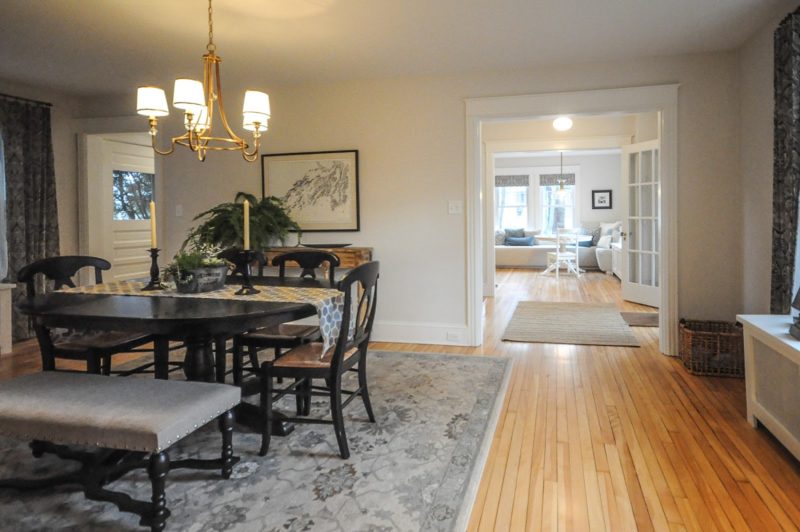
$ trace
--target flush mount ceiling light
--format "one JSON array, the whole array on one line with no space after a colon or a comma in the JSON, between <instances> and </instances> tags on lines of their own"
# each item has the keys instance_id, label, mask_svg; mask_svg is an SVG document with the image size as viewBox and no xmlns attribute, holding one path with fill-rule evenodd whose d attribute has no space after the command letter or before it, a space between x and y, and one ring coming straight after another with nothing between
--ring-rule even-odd
<instances>
[{"instance_id":1,"label":"flush mount ceiling light","mask_svg":"<svg viewBox=\"0 0 800 532\"><path fill-rule=\"evenodd\" d=\"M573 126L573 122L570 118L565 116L557 117L553 122L553 126L556 130L561 132L570 130Z\"/></svg>"},{"instance_id":2,"label":"flush mount ceiling light","mask_svg":"<svg viewBox=\"0 0 800 532\"><path fill-rule=\"evenodd\" d=\"M204 76L202 82L189 79L175 79L172 106L183 111L185 133L171 139L170 149L163 151L157 148L158 118L169 115L165 91L157 87L139 87L137 95L137 113L148 117L153 150L164 156L173 153L176 145L184 146L196 153L200 161L204 161L208 151L240 151L245 161L253 162L258 157L260 134L268 129L268 121L271 115L269 97L266 93L249 90L245 92L243 111L243 129L253 132L253 148L233 132L228 123L223 104L220 74L221 57L215 54L216 46L213 41L212 3L208 0L208 36L207 53L203 55ZM215 103L219 113L218 117L226 136L214 136L212 132L215 115L214 111Z\"/></svg>"}]
</instances>

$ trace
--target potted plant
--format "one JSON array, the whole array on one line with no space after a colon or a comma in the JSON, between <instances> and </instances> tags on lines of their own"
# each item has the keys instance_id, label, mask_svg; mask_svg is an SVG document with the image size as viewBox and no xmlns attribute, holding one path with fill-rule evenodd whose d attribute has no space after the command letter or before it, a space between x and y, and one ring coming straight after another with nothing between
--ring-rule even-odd
<instances>
[{"instance_id":1,"label":"potted plant","mask_svg":"<svg viewBox=\"0 0 800 532\"><path fill-rule=\"evenodd\" d=\"M191 293L206 292L219 289L224 286L229 267L228 262L218 257L221 250L218 246L204 244L194 239L184 245L180 251L175 255L172 262L164 268L162 275L163 283L170 287L173 283L177 291L183 293Z\"/></svg>"},{"instance_id":2,"label":"potted plant","mask_svg":"<svg viewBox=\"0 0 800 532\"><path fill-rule=\"evenodd\" d=\"M251 194L239 192L232 203L223 203L197 215L194 220L204 219L201 224L190 230L184 246L189 242L196 241L201 244L218 246L222 248L241 248L243 244L243 209L242 204L246 199L250 204L250 248L256 250L266 250L278 239L283 245L290 231L298 231L298 239L301 233L299 225L291 219L285 210L281 200L272 196L258 199Z\"/></svg>"}]
</instances>

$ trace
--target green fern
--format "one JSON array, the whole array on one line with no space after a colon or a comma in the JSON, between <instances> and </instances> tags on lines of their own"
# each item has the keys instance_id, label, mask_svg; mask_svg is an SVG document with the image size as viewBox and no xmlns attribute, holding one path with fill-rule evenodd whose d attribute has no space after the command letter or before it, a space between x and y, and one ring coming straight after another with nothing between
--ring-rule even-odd
<instances>
[{"instance_id":1,"label":"green fern","mask_svg":"<svg viewBox=\"0 0 800 532\"><path fill-rule=\"evenodd\" d=\"M195 221L206 218L201 224L191 229L181 248L194 241L204 244L213 244L223 248L242 247L243 241L243 203L246 199L250 204L250 245L253 250L266 250L277 238L283 245L290 231L296 231L300 237L301 231L299 225L288 216L280 199L272 196L259 199L251 194L239 192L232 203L223 203L197 215Z\"/></svg>"}]
</instances>

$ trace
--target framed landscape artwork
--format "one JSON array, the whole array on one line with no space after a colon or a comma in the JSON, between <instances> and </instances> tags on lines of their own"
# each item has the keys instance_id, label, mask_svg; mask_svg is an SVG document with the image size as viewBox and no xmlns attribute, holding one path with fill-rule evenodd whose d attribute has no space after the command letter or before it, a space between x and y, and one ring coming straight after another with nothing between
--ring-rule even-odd
<instances>
[{"instance_id":1,"label":"framed landscape artwork","mask_svg":"<svg viewBox=\"0 0 800 532\"><path fill-rule=\"evenodd\" d=\"M358 165L358 150L353 150L273 154L262 155L262 195L267 196L274 196L283 200L287 212L300 226L303 232L342 231L360 231Z\"/></svg>"},{"instance_id":2,"label":"framed landscape artwork","mask_svg":"<svg viewBox=\"0 0 800 532\"><path fill-rule=\"evenodd\" d=\"M592 209L612 209L612 190L592 190Z\"/></svg>"}]
</instances>

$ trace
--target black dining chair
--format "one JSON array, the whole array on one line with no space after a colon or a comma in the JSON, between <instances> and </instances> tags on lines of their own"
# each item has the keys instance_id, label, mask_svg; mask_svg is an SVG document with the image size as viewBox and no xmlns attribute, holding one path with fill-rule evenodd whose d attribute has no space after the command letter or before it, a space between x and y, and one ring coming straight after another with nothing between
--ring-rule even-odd
<instances>
[{"instance_id":1,"label":"black dining chair","mask_svg":"<svg viewBox=\"0 0 800 532\"><path fill-rule=\"evenodd\" d=\"M266 455L270 444L274 403L289 393L298 397L301 408L297 417L284 419L291 423L324 423L333 425L341 457L347 459L349 455L342 410L356 397L361 397L370 423L375 421L368 390L366 363L369 342L376 310L379 263L374 261L362 265L350 271L339 283L339 288L344 294L341 329L334 347L323 353L323 343L318 342L302 344L288 351L281 357L261 365L261 397L260 404L263 418L261 456ZM309 418L311 396L329 396L331 419ZM358 373L358 387L354 390L342 390L342 377L351 370ZM280 377L296 379L283 389L274 390L273 379ZM314 386L313 379L324 379L326 386ZM343 394L349 396L342 402Z\"/></svg>"},{"instance_id":2,"label":"black dining chair","mask_svg":"<svg viewBox=\"0 0 800 532\"><path fill-rule=\"evenodd\" d=\"M257 374L259 370L259 363L258 352L265 349L273 349L275 358L280 357L284 349L290 349L299 345L319 339L320 334L318 325L310 325L286 323L262 328L234 337L233 348L233 378L235 384L240 385L245 371ZM335 254L323 251L297 251L282 254L273 258L272 265L279 267L279 279L285 279L287 263L295 262L301 269L300 277L316 279L316 270L326 265L328 281L333 287L335 276L335 268L340 265L340 260ZM243 351L246 346L250 367L244 368Z\"/></svg>"},{"instance_id":3,"label":"black dining chair","mask_svg":"<svg viewBox=\"0 0 800 532\"><path fill-rule=\"evenodd\" d=\"M140 347L152 341L148 334L111 331L51 330L34 323L34 327L41 351L43 371L57 370L55 363L57 358L86 361L88 373L111 375L111 359L113 355L121 353L152 352L152 349L143 349ZM17 276L18 281L26 284L27 297L36 296L36 280L38 275L42 275L47 281L52 281L54 289L58 290L65 287L76 288L73 279L82 268L93 268L95 284L103 283L102 272L111 269L111 264L105 259L89 256L63 256L38 260L20 269ZM123 372L127 374L143 371L154 365L151 363Z\"/></svg>"}]
</instances>

